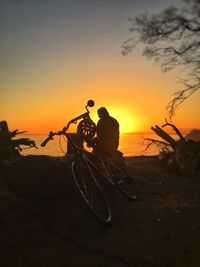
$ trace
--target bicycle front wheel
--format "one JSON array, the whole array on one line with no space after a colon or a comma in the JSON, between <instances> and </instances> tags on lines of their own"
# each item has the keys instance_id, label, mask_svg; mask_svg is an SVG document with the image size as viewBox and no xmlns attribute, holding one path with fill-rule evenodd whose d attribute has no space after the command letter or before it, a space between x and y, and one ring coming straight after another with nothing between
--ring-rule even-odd
<instances>
[{"instance_id":1,"label":"bicycle front wheel","mask_svg":"<svg viewBox=\"0 0 200 267\"><path fill-rule=\"evenodd\" d=\"M98 220L103 223L107 224L111 222L111 210L108 203L107 199L103 191L100 186L96 180L93 172L90 166L89 165L86 161L73 161L72 166L72 172L75 183L82 197L90 210L96 218Z\"/></svg>"}]
</instances>

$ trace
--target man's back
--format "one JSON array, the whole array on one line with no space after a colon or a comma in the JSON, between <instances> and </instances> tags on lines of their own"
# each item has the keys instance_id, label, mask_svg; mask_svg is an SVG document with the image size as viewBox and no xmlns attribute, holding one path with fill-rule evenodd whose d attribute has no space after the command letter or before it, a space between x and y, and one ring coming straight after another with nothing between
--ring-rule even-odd
<instances>
[{"instance_id":1,"label":"man's back","mask_svg":"<svg viewBox=\"0 0 200 267\"><path fill-rule=\"evenodd\" d=\"M118 124L117 120L110 116L109 116L105 118L102 118L98 121L97 126L97 134L98 138L112 141L113 139L117 142L118 141L119 143L119 122Z\"/></svg>"},{"instance_id":2,"label":"man's back","mask_svg":"<svg viewBox=\"0 0 200 267\"><path fill-rule=\"evenodd\" d=\"M108 114L104 115L106 116L100 116L100 118L97 124L97 138L98 142L97 143L97 147L96 147L99 152L106 153L111 153L116 151L119 145L119 124L117 120L112 117Z\"/></svg>"}]
</instances>

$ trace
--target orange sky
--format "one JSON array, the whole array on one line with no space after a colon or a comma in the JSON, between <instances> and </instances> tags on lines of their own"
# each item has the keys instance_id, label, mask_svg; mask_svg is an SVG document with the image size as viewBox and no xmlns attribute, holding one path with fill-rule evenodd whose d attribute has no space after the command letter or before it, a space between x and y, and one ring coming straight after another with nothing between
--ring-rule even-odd
<instances>
[{"instance_id":1,"label":"orange sky","mask_svg":"<svg viewBox=\"0 0 200 267\"><path fill-rule=\"evenodd\" d=\"M0 120L7 120L11 129L27 130L31 133L46 133L51 130L59 130L72 118L85 111L84 107L88 99L93 99L96 104L91 110L91 117L97 122L96 110L103 105L109 110L110 114L119 120L122 132L140 132L149 131L151 126L155 124L162 124L167 115L165 107L170 100L174 92L182 88L177 81L177 76L181 76L178 71L165 74L161 73L160 69L144 59L139 50L125 58L121 54L120 47L122 43L128 36L128 28L127 17L149 8L148 1L142 0L137 6L115 5L106 6L102 4L101 8L96 5L83 7L81 3L70 7L64 6L62 1L55 2L60 4L59 9L48 5L48 1L37 6L33 0L31 7L23 3L23 9L14 3L8 7L5 3L3 20L4 30L1 34L3 38L1 49L1 88L0 95L1 107ZM179 128L200 128L200 92L198 92L180 106L173 121ZM157 8L155 4L152 8ZM90 7L93 12L89 12Z\"/></svg>"}]
</instances>

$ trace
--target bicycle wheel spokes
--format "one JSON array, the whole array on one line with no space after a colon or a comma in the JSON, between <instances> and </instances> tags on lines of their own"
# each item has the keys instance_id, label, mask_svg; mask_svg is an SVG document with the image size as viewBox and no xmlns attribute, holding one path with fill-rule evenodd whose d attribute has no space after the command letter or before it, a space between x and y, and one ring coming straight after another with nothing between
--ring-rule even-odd
<instances>
[{"instance_id":1,"label":"bicycle wheel spokes","mask_svg":"<svg viewBox=\"0 0 200 267\"><path fill-rule=\"evenodd\" d=\"M75 183L85 202L89 208L90 210L95 216L98 220L104 223L109 223L111 220L111 211L108 202L104 193L99 185L95 179L94 175L90 167L84 161L78 162L80 161L74 161L72 164L72 172Z\"/></svg>"}]
</instances>

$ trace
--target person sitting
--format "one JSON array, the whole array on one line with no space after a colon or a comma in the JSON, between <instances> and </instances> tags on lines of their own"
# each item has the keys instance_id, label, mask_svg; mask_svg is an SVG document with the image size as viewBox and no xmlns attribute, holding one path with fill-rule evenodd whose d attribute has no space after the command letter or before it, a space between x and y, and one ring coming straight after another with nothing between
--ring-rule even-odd
<instances>
[{"instance_id":1,"label":"person sitting","mask_svg":"<svg viewBox=\"0 0 200 267\"><path fill-rule=\"evenodd\" d=\"M97 136L93 140L93 145L92 145L94 153L106 154L113 153L117 152L117 151L119 144L119 124L117 120L109 115L109 113L105 107L100 107L97 112L99 117L99 120L97 124L96 134Z\"/></svg>"},{"instance_id":2,"label":"person sitting","mask_svg":"<svg viewBox=\"0 0 200 267\"><path fill-rule=\"evenodd\" d=\"M97 111L99 118L96 129L96 137L94 138L90 141L88 146L93 148L93 152L100 155L101 158L112 158L118 166L124 169L126 168L125 163L123 156L123 153L118 150L119 145L120 131L120 126L117 120L111 116L110 115L108 111L105 107L100 107Z\"/></svg>"}]
</instances>

